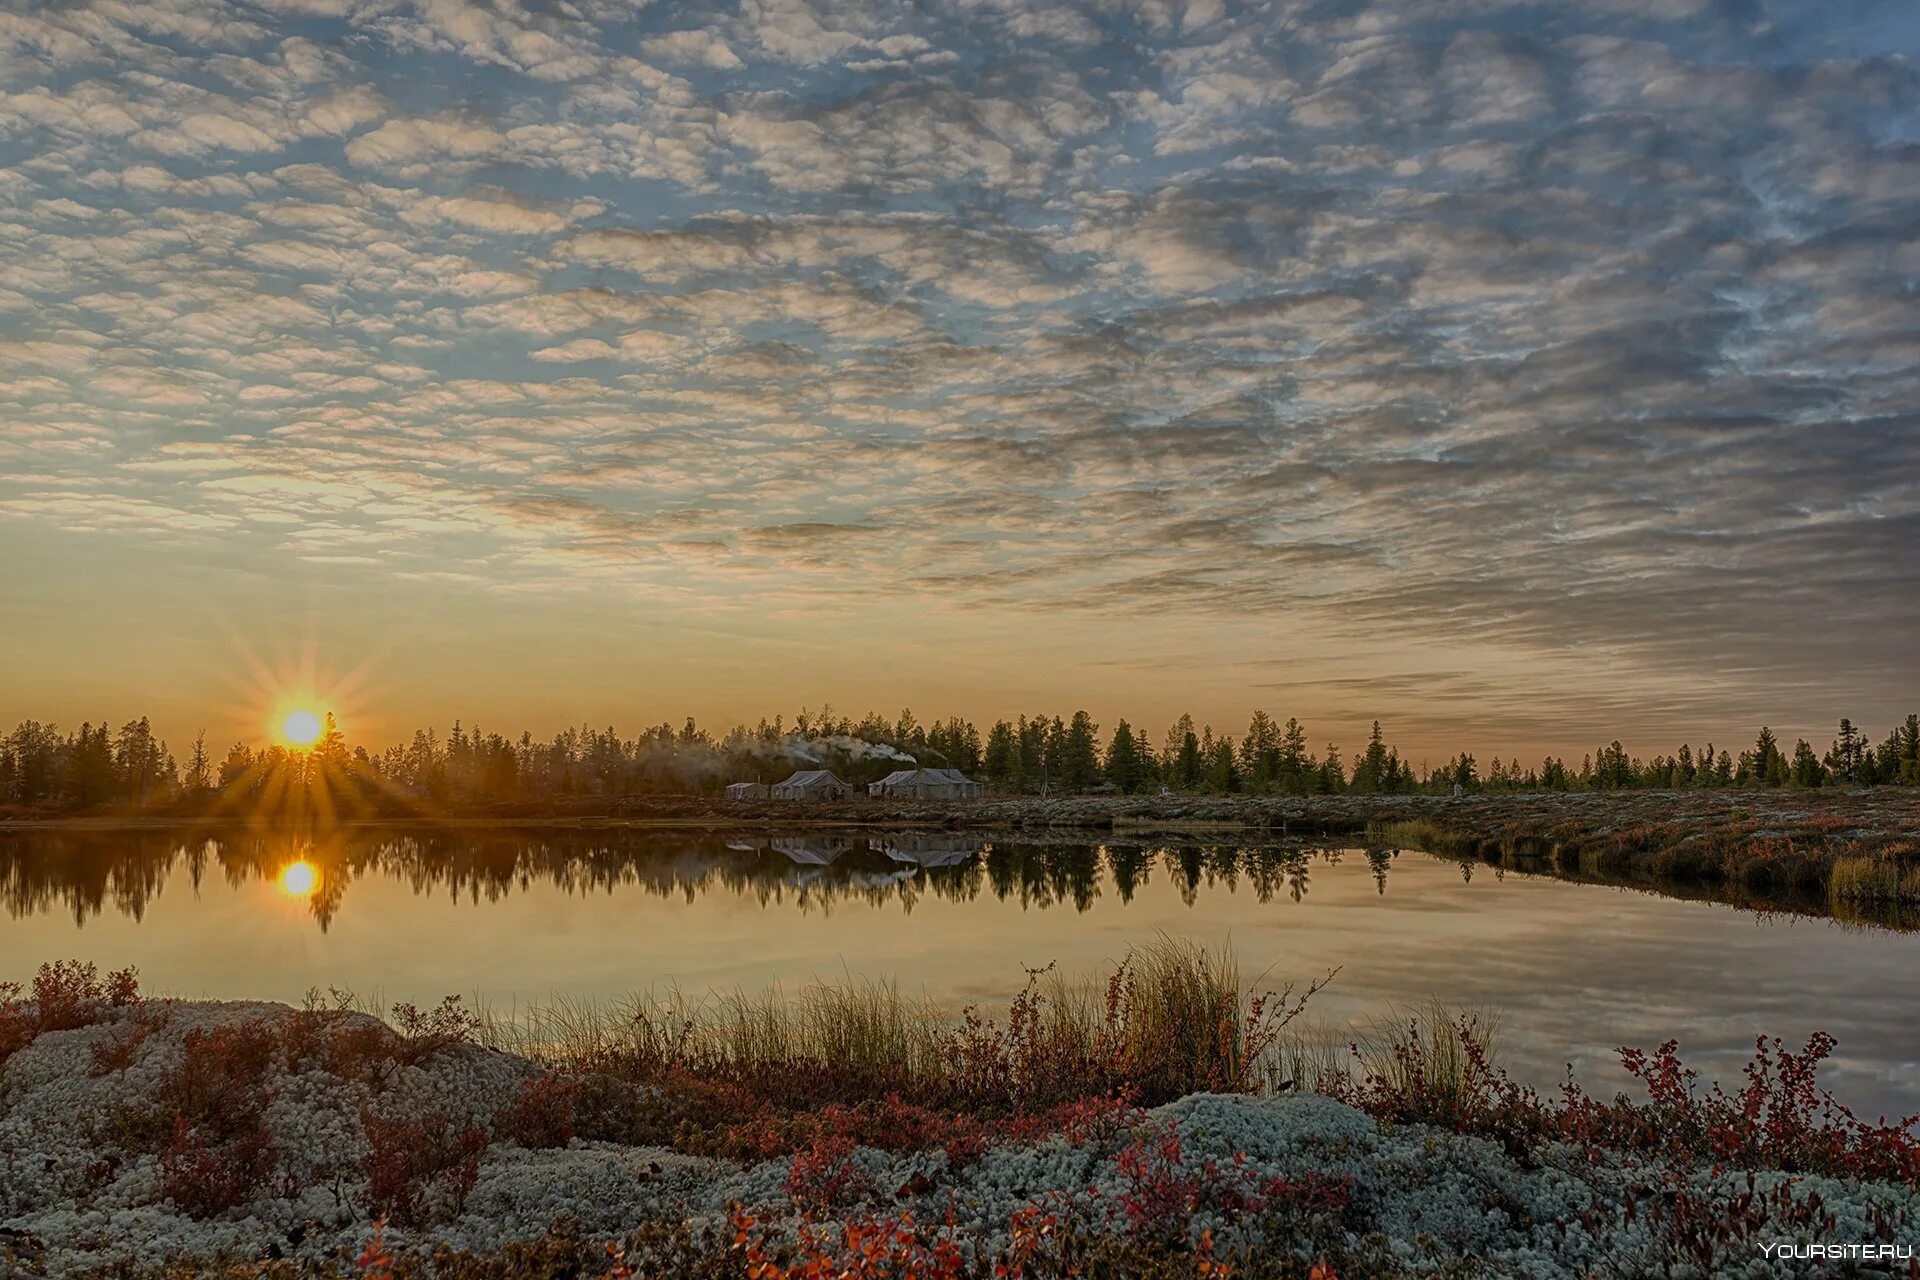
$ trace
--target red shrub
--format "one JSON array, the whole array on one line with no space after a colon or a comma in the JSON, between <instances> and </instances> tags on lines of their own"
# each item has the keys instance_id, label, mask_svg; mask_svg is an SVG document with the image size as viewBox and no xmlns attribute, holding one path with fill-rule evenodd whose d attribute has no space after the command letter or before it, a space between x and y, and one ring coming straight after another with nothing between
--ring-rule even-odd
<instances>
[{"instance_id":1,"label":"red shrub","mask_svg":"<svg viewBox=\"0 0 1920 1280\"><path fill-rule=\"evenodd\" d=\"M88 1026L99 1021L103 1006L123 1007L139 1003L137 973L131 968L112 973L103 987L93 963L69 960L41 964L25 1000L19 983L0 983L0 1065L32 1043L39 1034Z\"/></svg>"},{"instance_id":2,"label":"red shrub","mask_svg":"<svg viewBox=\"0 0 1920 1280\"><path fill-rule=\"evenodd\" d=\"M0 1068L14 1054L27 1047L37 1035L37 1021L32 1012L27 1009L21 997L22 989L18 983L0 983Z\"/></svg>"},{"instance_id":3,"label":"red shrub","mask_svg":"<svg viewBox=\"0 0 1920 1280\"><path fill-rule=\"evenodd\" d=\"M248 1203L267 1186L278 1166L278 1156L264 1131L256 1127L224 1141L210 1142L182 1116L176 1119L172 1139L160 1160L161 1190L179 1211L195 1218L205 1218Z\"/></svg>"},{"instance_id":4,"label":"red shrub","mask_svg":"<svg viewBox=\"0 0 1920 1280\"><path fill-rule=\"evenodd\" d=\"M264 1128L263 1112L274 1096L265 1080L280 1050L273 1024L263 1017L187 1031L180 1060L164 1074L146 1098L118 1109L114 1125L120 1139L135 1150L166 1150L183 1124L196 1136L216 1145L244 1138ZM94 1069L111 1070L123 1056L130 1060L135 1044L96 1046Z\"/></svg>"},{"instance_id":5,"label":"red shrub","mask_svg":"<svg viewBox=\"0 0 1920 1280\"><path fill-rule=\"evenodd\" d=\"M90 1059L89 1075L98 1077L126 1070L132 1063L159 1023L143 1020L134 1023L115 1034L94 1043L89 1047Z\"/></svg>"},{"instance_id":6,"label":"red shrub","mask_svg":"<svg viewBox=\"0 0 1920 1280\"><path fill-rule=\"evenodd\" d=\"M392 1280L396 1259L386 1246L384 1238L387 1220L384 1215L374 1221L370 1238L354 1261L360 1280Z\"/></svg>"},{"instance_id":7,"label":"red shrub","mask_svg":"<svg viewBox=\"0 0 1920 1280\"><path fill-rule=\"evenodd\" d=\"M484 1129L438 1114L421 1117L384 1117L365 1109L361 1117L368 1144L363 1170L368 1180L372 1212L409 1227L429 1222L437 1208L451 1216L459 1212L477 1182L479 1162L488 1142Z\"/></svg>"},{"instance_id":8,"label":"red shrub","mask_svg":"<svg viewBox=\"0 0 1920 1280\"><path fill-rule=\"evenodd\" d=\"M1702 1161L1739 1168L1821 1173L1841 1177L1894 1180L1920 1188L1920 1114L1894 1121L1863 1121L1816 1082L1819 1064L1830 1056L1837 1042L1817 1031L1800 1052L1788 1051L1780 1039L1758 1038L1740 1090L1729 1095L1718 1083L1701 1093L1697 1074L1682 1063L1675 1040L1650 1051L1621 1048L1622 1066L1642 1084L1647 1100L1600 1103L1569 1078L1553 1103L1511 1080L1492 1063L1471 1019L1455 1024L1467 1062L1458 1084L1431 1080L1417 1035L1395 1046L1396 1070L1390 1079L1371 1073L1357 1082L1337 1078L1321 1083L1328 1093L1373 1115L1399 1123L1427 1123L1494 1138L1517 1151L1546 1138L1685 1161Z\"/></svg>"},{"instance_id":9,"label":"red shrub","mask_svg":"<svg viewBox=\"0 0 1920 1280\"><path fill-rule=\"evenodd\" d=\"M528 1149L565 1147L575 1137L575 1111L580 1092L578 1082L550 1074L544 1074L524 1081L516 1100L496 1111L493 1120L495 1130Z\"/></svg>"},{"instance_id":10,"label":"red shrub","mask_svg":"<svg viewBox=\"0 0 1920 1280\"><path fill-rule=\"evenodd\" d=\"M826 1135L815 1138L811 1145L792 1156L786 1183L787 1196L807 1215L820 1214L871 1198L875 1193L875 1186L854 1160L855 1143L845 1135Z\"/></svg>"},{"instance_id":11,"label":"red shrub","mask_svg":"<svg viewBox=\"0 0 1920 1280\"><path fill-rule=\"evenodd\" d=\"M103 993L95 967L91 962L58 961L41 965L32 983L32 998L37 1007L39 1032L45 1032L78 1028L93 1022L94 1007L100 1003Z\"/></svg>"},{"instance_id":12,"label":"red shrub","mask_svg":"<svg viewBox=\"0 0 1920 1280\"><path fill-rule=\"evenodd\" d=\"M1169 1124L1157 1134L1144 1133L1115 1157L1124 1185L1117 1202L1129 1234L1183 1246L1189 1239L1193 1217L1203 1209L1242 1219L1336 1212L1349 1205L1353 1185L1349 1179L1326 1179L1312 1173L1301 1179L1263 1176L1249 1166L1244 1155L1237 1155L1225 1166L1213 1159L1187 1161L1177 1126Z\"/></svg>"},{"instance_id":13,"label":"red shrub","mask_svg":"<svg viewBox=\"0 0 1920 1280\"><path fill-rule=\"evenodd\" d=\"M729 1216L734 1231L731 1251L743 1261L745 1274L753 1280L940 1280L959 1280L966 1272L965 1258L950 1238L925 1236L912 1215L850 1221L820 1232L804 1224L790 1246L782 1247L768 1231L756 1230L757 1221L736 1207Z\"/></svg>"}]
</instances>

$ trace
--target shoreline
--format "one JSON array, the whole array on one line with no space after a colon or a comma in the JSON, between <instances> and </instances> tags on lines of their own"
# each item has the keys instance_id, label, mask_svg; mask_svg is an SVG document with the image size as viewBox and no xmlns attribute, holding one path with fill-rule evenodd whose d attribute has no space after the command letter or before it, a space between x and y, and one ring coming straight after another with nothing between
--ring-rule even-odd
<instances>
[{"instance_id":1,"label":"shoreline","mask_svg":"<svg viewBox=\"0 0 1920 1280\"><path fill-rule=\"evenodd\" d=\"M746 1095L714 1094L730 1151L673 1141L671 1114L686 1098L664 1085L630 1085L477 1044L441 1011L403 1013L398 1031L368 1014L250 1002L156 1002L95 992L0 1060L0 1170L34 1169L37 1176L0 1178L0 1270L52 1280L398 1276L526 1279L571 1274L695 1275L728 1280L821 1262L835 1274L966 1280L1013 1273L1035 1280L1069 1274L1068 1259L1102 1259L1104 1276L1157 1280L1224 1263L1238 1276L1301 1280L1317 1265L1330 1277L1574 1277L1598 1273L1736 1276L1823 1275L1764 1256L1762 1242L1914 1240L1920 1221L1914 1166L1862 1160L1863 1175L1707 1160L1691 1153L1503 1132L1512 1122L1436 1107L1445 1079L1398 1092L1195 1092L1147 1107L1090 1099L1065 1111L978 1117L858 1094L771 1122ZM1488 1076L1480 1103L1524 1117L1534 1105ZM858 1270L878 1252L891 1269Z\"/></svg>"}]
</instances>

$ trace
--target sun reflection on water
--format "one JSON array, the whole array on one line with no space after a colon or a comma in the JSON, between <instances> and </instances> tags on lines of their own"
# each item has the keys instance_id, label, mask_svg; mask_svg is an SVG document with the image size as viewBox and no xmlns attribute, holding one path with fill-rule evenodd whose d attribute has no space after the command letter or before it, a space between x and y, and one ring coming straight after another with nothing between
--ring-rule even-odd
<instances>
[{"instance_id":1,"label":"sun reflection on water","mask_svg":"<svg viewBox=\"0 0 1920 1280\"><path fill-rule=\"evenodd\" d=\"M313 864L304 860L296 860L283 867L278 876L278 884L281 892L291 897L306 898L313 896L319 885L319 872Z\"/></svg>"}]
</instances>

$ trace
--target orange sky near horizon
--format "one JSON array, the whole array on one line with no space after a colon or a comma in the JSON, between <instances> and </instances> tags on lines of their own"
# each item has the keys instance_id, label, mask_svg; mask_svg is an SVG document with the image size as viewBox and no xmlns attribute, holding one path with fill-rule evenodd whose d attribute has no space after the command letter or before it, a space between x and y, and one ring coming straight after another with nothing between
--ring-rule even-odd
<instances>
[{"instance_id":1,"label":"orange sky near horizon","mask_svg":"<svg viewBox=\"0 0 1920 1280\"><path fill-rule=\"evenodd\" d=\"M350 742L377 750L429 724L443 733L454 720L513 735L610 724L626 734L691 715L711 731L826 705L852 715L911 707L922 722L956 713L986 729L997 718L1088 709L1107 734L1123 716L1157 741L1183 711L1237 737L1254 708L1303 720L1316 753L1331 741L1351 757L1375 717L1409 760L1437 764L1459 750L1532 762L1549 753L1575 760L1617 735L1639 756L1711 741L1739 752L1765 720L1787 744L1804 735L1823 751L1839 713L1882 734L1894 717L1837 704L1820 688L1785 689L1774 701L1717 679L1646 669L1598 683L1560 655L1422 636L1416 624L1366 635L1321 634L1311 622L1067 618L1025 608L992 613L854 592L830 610L693 609L682 620L644 598L573 590L521 595L454 585L300 585L245 571L207 582L164 552L107 533L86 549L96 559L84 580L29 571L10 626L0 634L0 720L112 721L148 714L179 756L201 729L212 747L268 741L290 705L336 710Z\"/></svg>"}]
</instances>

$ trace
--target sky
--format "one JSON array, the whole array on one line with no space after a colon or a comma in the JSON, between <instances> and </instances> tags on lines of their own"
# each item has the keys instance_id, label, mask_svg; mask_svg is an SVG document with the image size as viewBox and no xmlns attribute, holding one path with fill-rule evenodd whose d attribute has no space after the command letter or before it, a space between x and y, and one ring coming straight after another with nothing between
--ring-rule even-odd
<instances>
[{"instance_id":1,"label":"sky","mask_svg":"<svg viewBox=\"0 0 1920 1280\"><path fill-rule=\"evenodd\" d=\"M992 718L1077 707L1159 729L1184 710L1236 733L1256 706L1352 749L1376 716L1410 755L1574 753L1617 735L1644 752L1710 737L1737 747L1762 720L1823 747L1842 713L1878 732L1920 704L1920 12L1906 0L1272 0L969 0L675 4L642 0L0 0L0 720L153 717L170 737L246 735L289 689L339 705L350 736L375 744L456 716L497 729L750 720L803 706Z\"/></svg>"}]
</instances>

